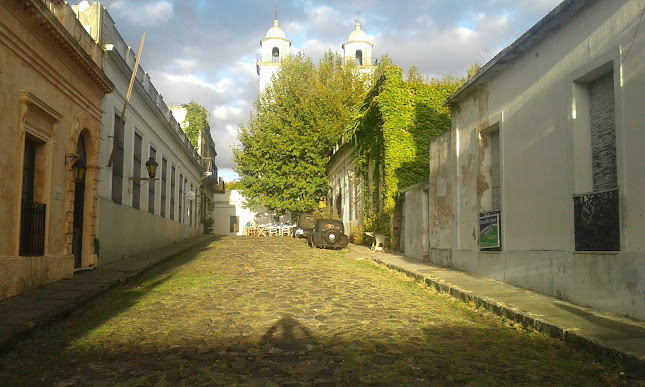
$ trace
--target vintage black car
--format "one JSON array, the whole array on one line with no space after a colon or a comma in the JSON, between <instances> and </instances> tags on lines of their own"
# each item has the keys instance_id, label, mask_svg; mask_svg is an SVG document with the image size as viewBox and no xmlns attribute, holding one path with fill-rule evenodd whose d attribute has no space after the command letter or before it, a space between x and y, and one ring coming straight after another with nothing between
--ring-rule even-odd
<instances>
[{"instance_id":1,"label":"vintage black car","mask_svg":"<svg viewBox=\"0 0 645 387\"><path fill-rule=\"evenodd\" d=\"M308 238L312 231L315 225L315 218L313 214L309 213L300 213L298 216L298 220L296 224L292 229L291 235L295 238L301 237Z\"/></svg>"},{"instance_id":2,"label":"vintage black car","mask_svg":"<svg viewBox=\"0 0 645 387\"><path fill-rule=\"evenodd\" d=\"M315 225L311 234L308 238L308 244L312 247L342 249L348 245L348 238L344 233L344 227L342 222L338 220L328 219L317 219Z\"/></svg>"}]
</instances>

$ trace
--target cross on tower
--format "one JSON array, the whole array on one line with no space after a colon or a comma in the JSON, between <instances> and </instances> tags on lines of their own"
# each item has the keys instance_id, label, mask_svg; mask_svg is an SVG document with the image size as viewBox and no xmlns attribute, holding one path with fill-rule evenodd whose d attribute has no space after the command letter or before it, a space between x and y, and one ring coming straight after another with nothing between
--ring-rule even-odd
<instances>
[{"instance_id":1,"label":"cross on tower","mask_svg":"<svg viewBox=\"0 0 645 387\"><path fill-rule=\"evenodd\" d=\"M278 19L278 14L279 8L277 7L277 3L274 8L275 21L276 20Z\"/></svg>"},{"instance_id":2,"label":"cross on tower","mask_svg":"<svg viewBox=\"0 0 645 387\"><path fill-rule=\"evenodd\" d=\"M356 17L355 22L358 23L359 23L360 19L360 12L358 11L355 13Z\"/></svg>"}]
</instances>

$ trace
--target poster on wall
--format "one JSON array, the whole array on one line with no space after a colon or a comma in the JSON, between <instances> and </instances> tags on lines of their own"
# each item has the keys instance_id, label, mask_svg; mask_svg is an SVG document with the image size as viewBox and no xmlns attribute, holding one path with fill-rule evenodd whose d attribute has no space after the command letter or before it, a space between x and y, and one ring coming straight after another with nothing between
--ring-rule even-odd
<instances>
[{"instance_id":1,"label":"poster on wall","mask_svg":"<svg viewBox=\"0 0 645 387\"><path fill-rule=\"evenodd\" d=\"M494 248L498 248L501 246L500 241L499 213L490 213L486 214L482 214L479 219L479 245L481 249Z\"/></svg>"}]
</instances>

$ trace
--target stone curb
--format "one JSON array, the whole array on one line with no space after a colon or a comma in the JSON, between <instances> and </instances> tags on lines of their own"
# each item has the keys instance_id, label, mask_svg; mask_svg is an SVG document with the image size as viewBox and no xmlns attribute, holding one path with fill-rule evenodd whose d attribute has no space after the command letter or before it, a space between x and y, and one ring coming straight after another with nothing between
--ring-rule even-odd
<instances>
[{"instance_id":1,"label":"stone curb","mask_svg":"<svg viewBox=\"0 0 645 387\"><path fill-rule=\"evenodd\" d=\"M632 353L619 350L595 338L582 335L575 331L532 316L527 313L498 302L490 298L482 297L441 280L425 274L389 263L387 263L376 257L368 255L370 260L389 269L402 273L426 284L439 292L444 293L467 303L473 302L476 307L481 307L505 319L521 324L528 329L532 329L563 341L569 345L589 351L606 360L619 361L628 372L641 376L645 376L645 360Z\"/></svg>"},{"instance_id":2,"label":"stone curb","mask_svg":"<svg viewBox=\"0 0 645 387\"><path fill-rule=\"evenodd\" d=\"M205 237L193 237L194 243L187 243L191 241L179 242L179 246L169 245L133 256L130 260L147 255L162 255L164 251L168 254L158 259L152 259L134 270L118 270L119 265L116 261L95 270L105 272L119 272L123 274L113 279L101 283L94 288L86 291L55 310L44 313L36 319L9 328L0 334L0 356L11 350L16 344L30 335L36 327L44 326L61 319L83 306L95 298L118 286L131 281L141 276L147 271L174 258L179 255L191 249L211 242L215 237L211 235ZM58 281L47 286L56 286ZM168 253L169 248L174 247L173 251Z\"/></svg>"}]
</instances>

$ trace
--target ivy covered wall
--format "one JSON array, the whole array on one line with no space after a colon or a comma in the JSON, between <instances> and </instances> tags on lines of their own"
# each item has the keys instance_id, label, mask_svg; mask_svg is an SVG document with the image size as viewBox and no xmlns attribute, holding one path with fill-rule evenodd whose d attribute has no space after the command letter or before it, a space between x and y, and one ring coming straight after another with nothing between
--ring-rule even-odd
<instances>
[{"instance_id":1,"label":"ivy covered wall","mask_svg":"<svg viewBox=\"0 0 645 387\"><path fill-rule=\"evenodd\" d=\"M364 192L365 197L364 224L366 230L377 231L390 234L390 222L396 206L397 199L402 188L425 181L429 178L429 143L431 138L439 135L450 129L450 118L449 109L441 105L446 99L463 81L450 76L425 83L415 80L408 82L403 80L402 71L398 66L389 65L380 69L372 87L359 107L346 135L354 146L358 157L359 169L366 182Z\"/></svg>"}]
</instances>

